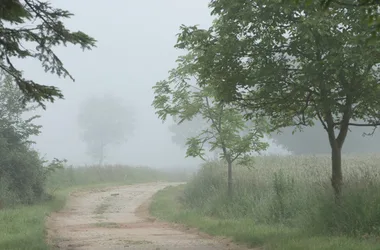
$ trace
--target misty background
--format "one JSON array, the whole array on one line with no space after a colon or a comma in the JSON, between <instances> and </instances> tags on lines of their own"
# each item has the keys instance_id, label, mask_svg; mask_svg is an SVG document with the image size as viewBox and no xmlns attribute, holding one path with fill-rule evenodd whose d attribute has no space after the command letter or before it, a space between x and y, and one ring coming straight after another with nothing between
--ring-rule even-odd
<instances>
[{"instance_id":1,"label":"misty background","mask_svg":"<svg viewBox=\"0 0 380 250\"><path fill-rule=\"evenodd\" d=\"M134 111L135 126L134 133L126 143L120 147L115 147L105 160L105 163L122 163L136 165L148 165L153 167L174 166L179 164L192 165L197 164L199 160L190 158L184 160L184 153L171 140L171 135L168 129L168 123L163 124L156 116L151 105L153 98L152 86L158 81L167 77L167 71L176 66L175 59L180 53L173 48L176 41L176 36L182 23L188 24L197 23L206 27L212 22L207 6L208 2L203 0L181 1L170 0L160 1L152 1L148 4L144 1L116 0L106 4L101 0L73 1L55 0L55 7L69 10L76 15L65 21L68 29L81 30L98 40L96 48L83 54L79 48L70 47L64 48L56 48L56 52L75 79L75 84L69 79L62 79L50 74L46 74L37 62L23 60L17 65L25 71L25 76L34 79L42 84L59 86L65 96L65 100L59 100L52 104L47 104L47 110L39 112L42 116L36 123L43 125L42 134L35 138L37 150L46 154L46 158L66 158L71 164L92 164L91 158L86 155L85 145L81 139L77 119L80 105L89 97L110 93L123 99L127 105L132 107Z\"/></svg>"},{"instance_id":2,"label":"misty background","mask_svg":"<svg viewBox=\"0 0 380 250\"><path fill-rule=\"evenodd\" d=\"M37 61L19 60L16 65L25 71L25 77L33 79L42 84L58 86L66 98L47 105L46 111L38 111L42 116L36 123L43 126L41 135L35 138L37 150L44 153L47 159L66 158L70 164L79 165L94 163L86 153L85 145L80 136L78 117L80 106L87 98L111 94L122 99L134 112L135 127L133 133L125 144L119 147L113 147L105 159L105 164L126 164L156 167L197 166L202 160L191 158L184 158L186 152L172 142L172 134L169 130L170 120L163 124L157 117L151 105L154 97L152 87L157 81L165 79L170 69L176 66L175 61L180 52L173 47L181 24L191 25L198 24L202 27L209 27L212 20L207 0L191 0L184 1L172 0L152 1L148 4L144 1L114 0L106 4L101 0L73 1L55 0L55 7L69 10L75 15L64 22L69 29L84 31L97 40L97 48L84 53L79 49L72 46L59 48L55 50L66 67L76 80L75 82L45 73ZM307 137L298 137L298 141L289 137L292 131L288 130L285 136L299 146L303 143L312 143ZM280 147L273 144L267 152L278 154L287 153ZM323 140L323 148L327 148L327 137L318 125L320 133L316 138Z\"/></svg>"}]
</instances>

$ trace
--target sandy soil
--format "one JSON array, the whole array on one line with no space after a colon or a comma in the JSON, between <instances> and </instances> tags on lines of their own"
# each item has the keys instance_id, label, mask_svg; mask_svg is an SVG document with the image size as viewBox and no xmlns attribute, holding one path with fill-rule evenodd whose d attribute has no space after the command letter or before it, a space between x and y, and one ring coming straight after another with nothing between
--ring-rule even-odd
<instances>
[{"instance_id":1,"label":"sandy soil","mask_svg":"<svg viewBox=\"0 0 380 250\"><path fill-rule=\"evenodd\" d=\"M93 190L85 192L80 192L72 194L66 206L62 211L52 214L47 221L49 243L56 249L77 250L91 250L110 249L114 250L125 249L168 250L230 250L245 249L231 243L227 240L214 238L198 233L193 230L186 230L178 226L158 221L148 216L147 208L152 195L166 186L181 184L179 183L151 183Z\"/></svg>"}]
</instances>

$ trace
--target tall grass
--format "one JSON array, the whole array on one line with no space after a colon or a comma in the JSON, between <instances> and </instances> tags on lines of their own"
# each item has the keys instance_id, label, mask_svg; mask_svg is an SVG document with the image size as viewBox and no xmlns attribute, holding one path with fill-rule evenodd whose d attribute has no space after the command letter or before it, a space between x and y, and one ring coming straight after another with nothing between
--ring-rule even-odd
<instances>
[{"instance_id":1,"label":"tall grass","mask_svg":"<svg viewBox=\"0 0 380 250\"><path fill-rule=\"evenodd\" d=\"M159 170L146 167L136 167L120 165L108 165L104 166L91 166L71 167L67 167L63 169L59 169L53 173L48 179L46 186L49 192L59 189L75 186L86 186L103 183L104 184L124 184L139 183L155 181L178 181L185 180L187 177L186 172L184 172L179 169L178 171L172 170Z\"/></svg>"},{"instance_id":2,"label":"tall grass","mask_svg":"<svg viewBox=\"0 0 380 250\"><path fill-rule=\"evenodd\" d=\"M205 216L224 219L246 219L255 224L268 225L282 225L292 228L301 229L312 234L325 235L344 235L365 237L380 234L380 156L374 155L356 156L350 155L343 158L344 188L341 203L338 207L334 202L330 179L331 173L330 156L269 156L256 158L254 164L249 168L241 166L234 166L234 195L232 200L228 203L227 194L227 172L225 164L221 162L211 162L204 164L203 168L191 179L185 187L181 199L183 205L194 210Z\"/></svg>"}]
</instances>

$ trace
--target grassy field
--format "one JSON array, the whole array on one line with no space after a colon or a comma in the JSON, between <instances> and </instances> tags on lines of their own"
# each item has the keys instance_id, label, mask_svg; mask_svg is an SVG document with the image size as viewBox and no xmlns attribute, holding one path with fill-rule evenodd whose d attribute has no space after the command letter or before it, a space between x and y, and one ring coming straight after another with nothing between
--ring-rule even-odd
<instances>
[{"instance_id":1,"label":"grassy field","mask_svg":"<svg viewBox=\"0 0 380 250\"><path fill-rule=\"evenodd\" d=\"M330 160L328 156L290 157L262 157L256 158L254 165L249 168L238 166L234 166L234 197L229 200L226 195L227 188L226 177L226 168L221 162L212 162L205 164L201 170L185 185L181 187L171 187L161 191L155 196L151 206L151 213L158 218L195 227L212 235L219 235L229 237L236 241L256 247L263 247L270 250L325 249L338 250L342 249L369 250L380 249L380 192L380 157L372 155L364 156L345 156L343 164L345 181L342 199L339 207L335 205L329 179L330 175Z\"/></svg>"},{"instance_id":2,"label":"grassy field","mask_svg":"<svg viewBox=\"0 0 380 250\"><path fill-rule=\"evenodd\" d=\"M137 168L122 166L107 166L105 167L91 167L69 168L63 169L56 172L50 177L47 186L48 193L52 195L52 199L45 202L30 206L21 206L0 210L0 223L1 227L0 234L0 249L15 250L40 250L49 249L45 241L45 219L52 211L56 211L60 209L64 206L67 196L74 190L91 188L96 187L122 185L155 181L163 181L180 180L186 177L181 172L168 174L168 173L158 171L147 168Z\"/></svg>"}]
</instances>

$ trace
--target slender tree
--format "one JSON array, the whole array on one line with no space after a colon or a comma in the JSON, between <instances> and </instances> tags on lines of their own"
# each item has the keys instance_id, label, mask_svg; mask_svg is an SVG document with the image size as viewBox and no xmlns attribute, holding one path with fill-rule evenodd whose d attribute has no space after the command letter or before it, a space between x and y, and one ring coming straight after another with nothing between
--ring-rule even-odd
<instances>
[{"instance_id":1,"label":"slender tree","mask_svg":"<svg viewBox=\"0 0 380 250\"><path fill-rule=\"evenodd\" d=\"M256 128L262 128L261 126L251 127L248 133L242 136L242 131L247 130L246 124L242 113L232 105L215 99L215 92L213 87L203 87L199 88L189 83L192 77L197 77L197 73L192 67L191 61L194 57L194 53L179 58L177 68L171 71L168 80L158 82L154 87L156 95L153 104L157 111L158 116L163 120L170 116L175 117L179 120L179 124L187 120L191 120L195 117L199 115L207 122L208 126L202 128L197 135L187 138L187 156L198 157L204 160L205 148L206 143L210 145L209 151L220 149L222 158L227 162L228 172L228 194L230 198L233 193L232 165L238 159L242 163L246 163L250 159L249 154L253 152L259 152L267 148L268 144L260 141L263 137L263 131Z\"/></svg>"}]
</instances>

